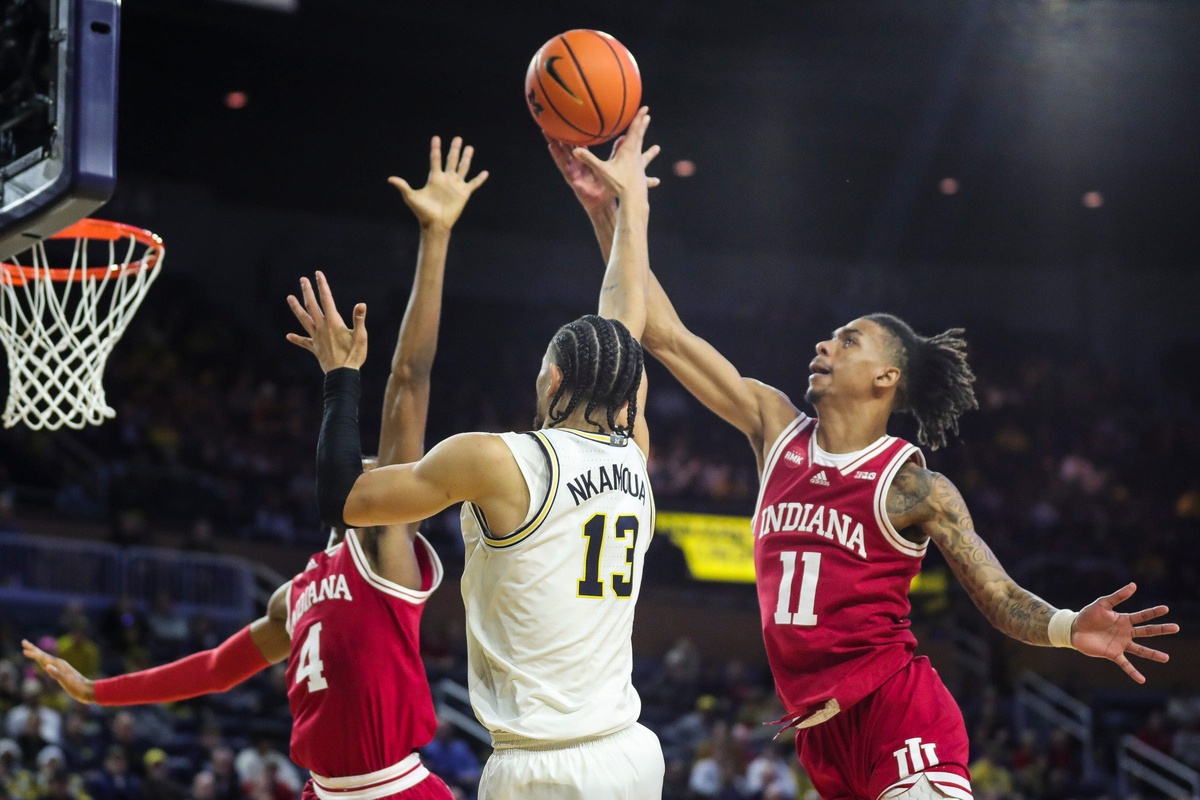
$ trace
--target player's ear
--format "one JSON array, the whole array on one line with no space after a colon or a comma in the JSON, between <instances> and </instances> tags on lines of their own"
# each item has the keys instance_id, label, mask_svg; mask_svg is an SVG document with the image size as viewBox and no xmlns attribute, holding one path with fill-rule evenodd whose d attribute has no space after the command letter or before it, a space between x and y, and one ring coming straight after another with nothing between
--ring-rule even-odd
<instances>
[{"instance_id":1,"label":"player's ear","mask_svg":"<svg viewBox=\"0 0 1200 800\"><path fill-rule=\"evenodd\" d=\"M556 363L549 362L549 381L546 394L547 397L553 397L558 392L559 388L562 384L564 376L562 371Z\"/></svg>"},{"instance_id":2,"label":"player's ear","mask_svg":"<svg viewBox=\"0 0 1200 800\"><path fill-rule=\"evenodd\" d=\"M885 389L893 388L898 384L901 373L898 367L892 366L886 366L877 374L874 380L874 384L876 388Z\"/></svg>"}]
</instances>

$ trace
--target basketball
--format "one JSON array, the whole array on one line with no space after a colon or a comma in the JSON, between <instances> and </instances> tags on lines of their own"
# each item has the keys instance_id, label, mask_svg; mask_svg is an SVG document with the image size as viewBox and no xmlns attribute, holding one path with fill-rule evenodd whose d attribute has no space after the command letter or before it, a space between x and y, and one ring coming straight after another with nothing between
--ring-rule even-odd
<instances>
[{"instance_id":1,"label":"basketball","mask_svg":"<svg viewBox=\"0 0 1200 800\"><path fill-rule=\"evenodd\" d=\"M641 78L636 62L630 52L612 36L596 30L576 29L551 38L535 53L527 71L525 86L527 104L535 120L548 135L566 142L584 146L602 143L616 137L630 124L641 100Z\"/></svg>"}]
</instances>

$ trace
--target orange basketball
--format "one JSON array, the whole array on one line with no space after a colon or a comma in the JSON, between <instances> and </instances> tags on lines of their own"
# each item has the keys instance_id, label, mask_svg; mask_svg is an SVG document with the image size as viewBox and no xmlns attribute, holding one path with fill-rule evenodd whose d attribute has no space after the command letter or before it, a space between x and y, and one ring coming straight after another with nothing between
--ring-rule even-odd
<instances>
[{"instance_id":1,"label":"orange basketball","mask_svg":"<svg viewBox=\"0 0 1200 800\"><path fill-rule=\"evenodd\" d=\"M641 80L636 61L626 48L610 35L596 30L575 29L554 37L541 47L530 62L525 81L526 100L532 115L542 129L552 137L577 145L593 145L613 139L630 124L641 100Z\"/></svg>"}]
</instances>

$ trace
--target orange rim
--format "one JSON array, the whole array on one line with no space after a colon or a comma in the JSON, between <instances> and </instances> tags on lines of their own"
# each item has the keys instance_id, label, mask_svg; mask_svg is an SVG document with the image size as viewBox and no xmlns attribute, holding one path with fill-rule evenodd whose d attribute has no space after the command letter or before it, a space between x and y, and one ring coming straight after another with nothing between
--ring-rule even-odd
<instances>
[{"instance_id":1,"label":"orange rim","mask_svg":"<svg viewBox=\"0 0 1200 800\"><path fill-rule=\"evenodd\" d=\"M162 254L163 242L159 236L147 230L114 221L85 218L48 238L55 240L79 239L106 241L117 241L132 238L148 249L140 260L83 269L56 268L40 269L4 262L1 281L13 285L22 285L27 281L48 279L56 282L98 280L114 273L122 275L152 269L157 266Z\"/></svg>"}]
</instances>

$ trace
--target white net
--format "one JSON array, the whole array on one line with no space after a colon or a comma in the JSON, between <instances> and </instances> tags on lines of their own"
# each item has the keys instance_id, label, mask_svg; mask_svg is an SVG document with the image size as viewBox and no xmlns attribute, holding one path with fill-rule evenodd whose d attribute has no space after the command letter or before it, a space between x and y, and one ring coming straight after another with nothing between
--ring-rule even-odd
<instances>
[{"instance_id":1,"label":"white net","mask_svg":"<svg viewBox=\"0 0 1200 800\"><path fill-rule=\"evenodd\" d=\"M101 237L71 236L76 227L59 235L59 246L73 247L69 267L51 268L43 241L3 263L0 278L0 335L6 348L10 387L2 418L5 429L21 423L32 429L82 428L115 417L115 412L106 402L102 379L107 359L159 273L164 252L161 240L152 234L119 225L123 234L116 238L117 224L91 222L89 227L80 226L79 231Z\"/></svg>"}]
</instances>

